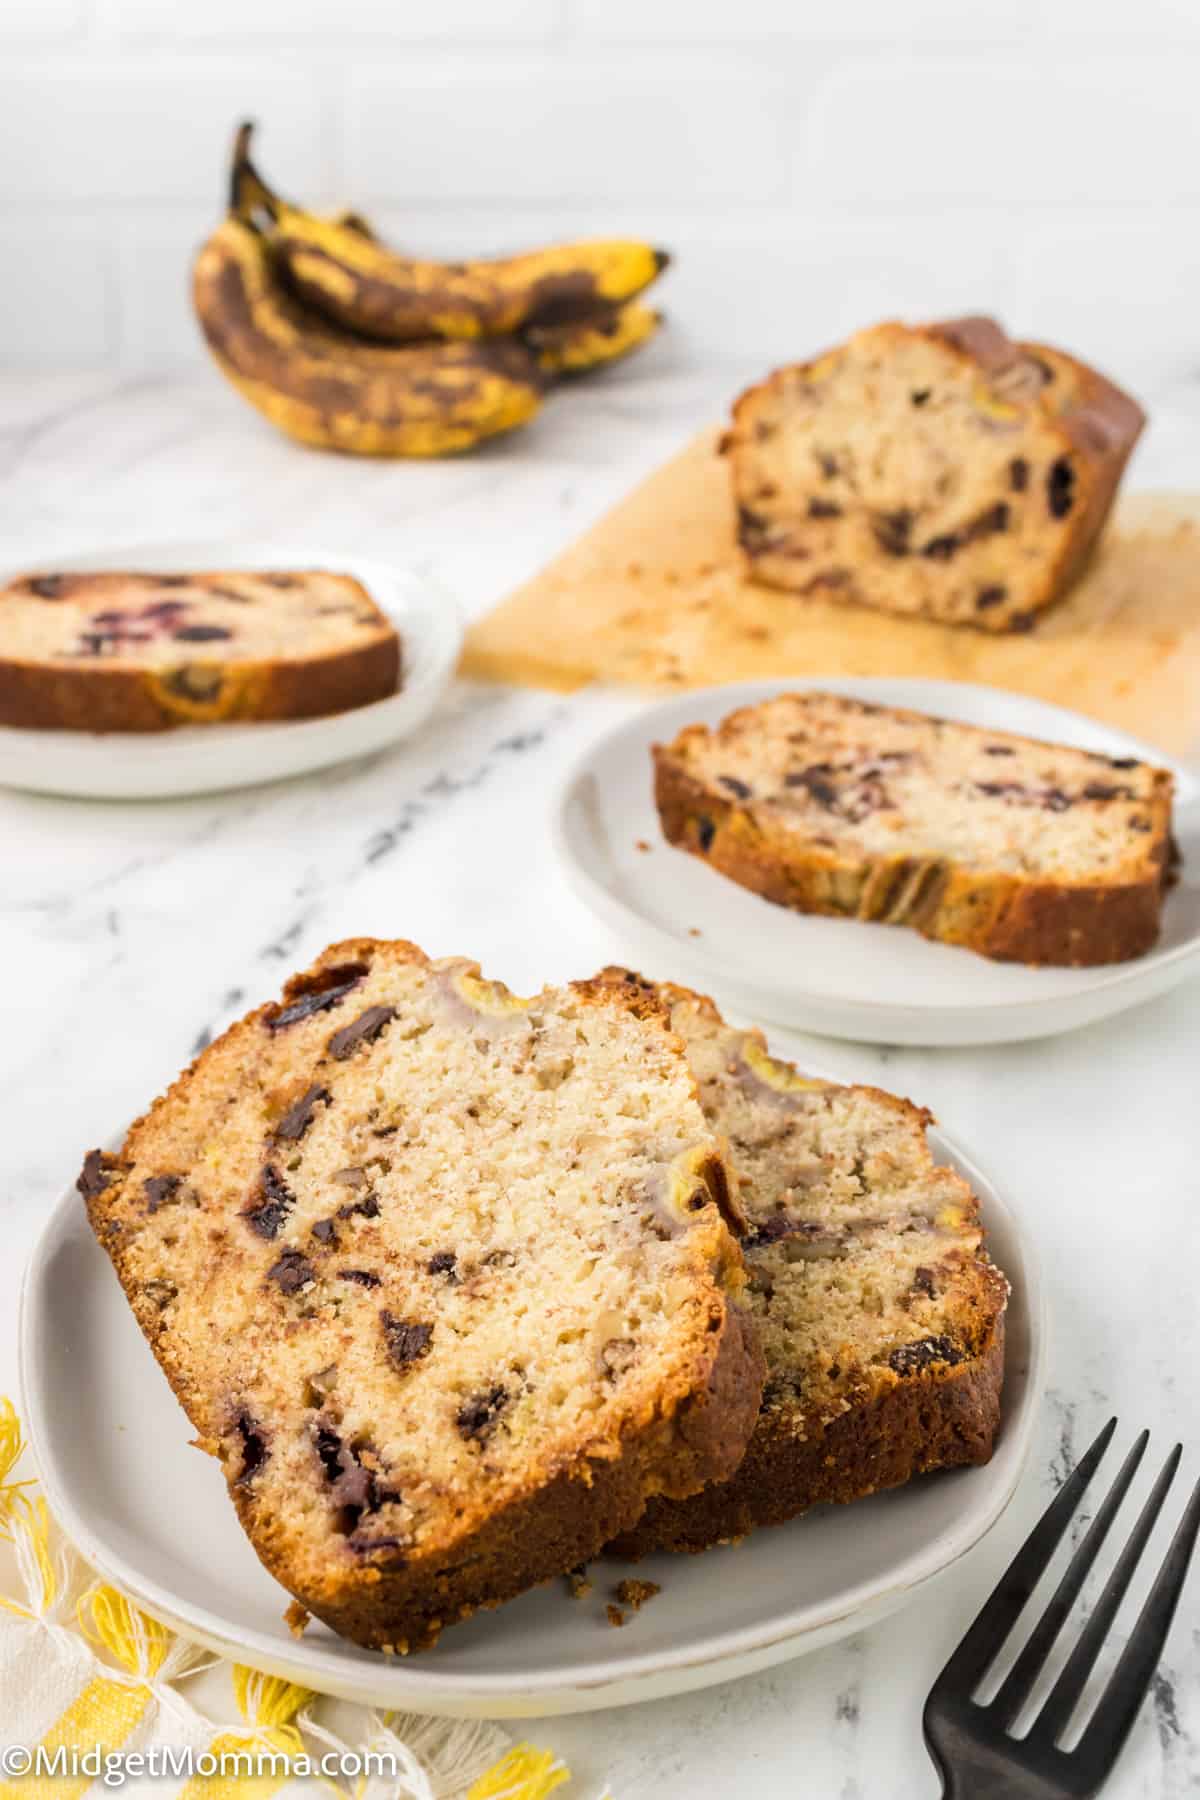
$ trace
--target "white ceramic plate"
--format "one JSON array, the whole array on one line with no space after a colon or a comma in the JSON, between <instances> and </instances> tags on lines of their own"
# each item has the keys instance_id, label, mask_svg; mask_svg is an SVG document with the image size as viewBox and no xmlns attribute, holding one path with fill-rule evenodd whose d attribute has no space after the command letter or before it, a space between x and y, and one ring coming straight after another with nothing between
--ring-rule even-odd
<instances>
[{"instance_id":1,"label":"white ceramic plate","mask_svg":"<svg viewBox=\"0 0 1200 1800\"><path fill-rule=\"evenodd\" d=\"M267 540L224 540L128 546L94 555L53 556L55 570L147 569L169 573L218 568L287 569L323 567L357 576L397 627L403 638L404 685L396 695L344 713L304 721L187 727L156 733L95 733L0 728L0 785L67 796L107 799L166 798L231 789L298 775L378 751L417 729L433 709L452 676L461 647L462 627L454 601L433 583L406 569L319 547L273 544Z\"/></svg>"},{"instance_id":2,"label":"white ceramic plate","mask_svg":"<svg viewBox=\"0 0 1200 1800\"><path fill-rule=\"evenodd\" d=\"M1153 997L1200 970L1200 782L1153 748L1088 718L1022 695L971 684L911 679L866 678L738 684L691 692L630 718L595 741L569 773L555 808L555 841L572 885L589 907L629 939L631 961L643 956L659 978L678 974L717 991L753 1016L830 1035L884 1043L950 1045L1004 1042L1049 1035L1086 1024ZM653 805L650 748L694 721L716 726L730 711L800 687L820 688L1116 755L1132 754L1173 768L1177 782L1177 832L1184 858L1180 881L1166 900L1163 935L1153 952L1131 962L1090 970L1025 968L925 940L909 929L801 915L773 905L665 843Z\"/></svg>"},{"instance_id":3,"label":"white ceramic plate","mask_svg":"<svg viewBox=\"0 0 1200 1800\"><path fill-rule=\"evenodd\" d=\"M218 1652L322 1692L383 1707L459 1716L519 1717L602 1708L694 1689L764 1668L858 1631L902 1605L923 1584L958 1560L995 1523L1011 1497L1026 1456L1043 1380L1044 1321L1038 1273L1024 1234L990 1182L943 1137L933 1133L935 1152L958 1166L981 1194L992 1250L1011 1280L1004 1424L990 1465L931 1477L848 1508L830 1508L701 1557L651 1557L636 1573L662 1583L662 1594L621 1632L608 1626L603 1609L626 1566L602 1562L593 1566L594 1592L584 1602L570 1599L560 1581L453 1628L431 1652L396 1661L362 1650L313 1623L297 1642L283 1622L288 1595L262 1570L240 1528L216 1463L188 1446L192 1431L146 1345L73 1191L63 1196L47 1222L26 1274L20 1331L21 1374L28 1431L53 1512L87 1561L165 1623Z\"/></svg>"}]
</instances>

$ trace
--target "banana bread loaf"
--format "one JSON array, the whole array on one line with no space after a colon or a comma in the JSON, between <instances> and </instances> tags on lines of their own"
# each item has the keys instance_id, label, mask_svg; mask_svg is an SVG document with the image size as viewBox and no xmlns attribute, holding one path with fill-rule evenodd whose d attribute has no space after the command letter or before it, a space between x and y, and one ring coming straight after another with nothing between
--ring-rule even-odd
<instances>
[{"instance_id":1,"label":"banana bread loaf","mask_svg":"<svg viewBox=\"0 0 1200 1800\"><path fill-rule=\"evenodd\" d=\"M1164 893L1174 871L1171 819L1173 780L1168 771L1132 758L1112 757L818 692L785 695L732 713L716 730L694 725L654 752L657 805L665 836L738 883L797 911L911 926L927 937L1026 964L1086 966L1120 961L1146 952L1158 937Z\"/></svg>"},{"instance_id":2,"label":"banana bread loaf","mask_svg":"<svg viewBox=\"0 0 1200 1800\"><path fill-rule=\"evenodd\" d=\"M751 1308L768 1364L762 1407L749 1450L735 1475L689 1499L652 1501L639 1524L612 1547L617 1553L638 1556L659 1549L698 1551L763 1525L780 1523L821 1502L848 1502L938 1468L987 1461L999 1421L1007 1283L985 1254L976 1198L957 1172L934 1163L925 1135L929 1113L878 1089L813 1081L769 1055L761 1033L729 1028L711 1001L672 985L655 988L624 971L607 969L602 978L663 997L693 1066L709 1125L729 1138L740 1175Z\"/></svg>"},{"instance_id":3,"label":"banana bread loaf","mask_svg":"<svg viewBox=\"0 0 1200 1800\"><path fill-rule=\"evenodd\" d=\"M743 1262L724 1215L737 1219L722 1143L706 1123L682 1048L654 996L586 983L520 1000L458 958L431 963L410 943L340 943L204 1052L132 1129L119 1153L89 1152L79 1181L94 1231L112 1260L137 1318L206 1449L219 1458L241 1520L262 1562L306 1610L364 1646L403 1652L432 1643L442 1626L578 1565L637 1519L651 1494L684 1495L734 1470L752 1430L762 1387L762 1358L745 1323Z\"/></svg>"},{"instance_id":4,"label":"banana bread loaf","mask_svg":"<svg viewBox=\"0 0 1200 1800\"><path fill-rule=\"evenodd\" d=\"M120 573L29 574L0 589L0 724L27 728L122 732L154 731L180 725L308 718L347 710L393 694L400 684L401 646L395 629L359 582L348 576L315 570L176 574Z\"/></svg>"},{"instance_id":5,"label":"banana bread loaf","mask_svg":"<svg viewBox=\"0 0 1200 1800\"><path fill-rule=\"evenodd\" d=\"M1057 349L1012 342L991 318L973 317L916 327L891 322L866 330L817 360L783 368L737 400L727 441L742 544L752 575L766 584L993 631L1026 630L1078 575L1108 515L1123 469L1145 422L1139 404L1096 372Z\"/></svg>"}]
</instances>

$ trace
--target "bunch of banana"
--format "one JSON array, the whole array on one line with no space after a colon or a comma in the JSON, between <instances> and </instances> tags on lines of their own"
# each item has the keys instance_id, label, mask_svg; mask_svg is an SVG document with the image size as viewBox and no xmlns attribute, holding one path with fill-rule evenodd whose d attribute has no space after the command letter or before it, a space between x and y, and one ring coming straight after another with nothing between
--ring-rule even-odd
<instances>
[{"instance_id":1,"label":"bunch of banana","mask_svg":"<svg viewBox=\"0 0 1200 1800\"><path fill-rule=\"evenodd\" d=\"M255 227L231 214L202 248L194 272L194 302L206 339L219 366L238 391L289 436L313 446L373 456L436 456L460 451L532 419L542 400L546 380L534 353L513 339L384 345L356 340L324 323L291 298L278 279L267 240Z\"/></svg>"},{"instance_id":2,"label":"bunch of banana","mask_svg":"<svg viewBox=\"0 0 1200 1800\"><path fill-rule=\"evenodd\" d=\"M361 214L347 213L326 220L292 207L267 187L249 160L249 125L240 128L235 146L228 216L201 249L194 270L194 305L209 348L232 385L282 430L305 444L369 456L434 456L455 453L526 422L537 412L550 380L610 363L648 341L662 320L635 297L667 263L665 254L637 242L586 242L488 262L444 264L408 258L383 246Z\"/></svg>"}]
</instances>

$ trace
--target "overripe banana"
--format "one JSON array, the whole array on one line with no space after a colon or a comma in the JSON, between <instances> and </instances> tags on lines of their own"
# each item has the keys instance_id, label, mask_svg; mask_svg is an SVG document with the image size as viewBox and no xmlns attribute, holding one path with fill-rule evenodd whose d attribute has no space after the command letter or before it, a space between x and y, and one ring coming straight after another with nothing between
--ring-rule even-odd
<instances>
[{"instance_id":1,"label":"overripe banana","mask_svg":"<svg viewBox=\"0 0 1200 1800\"><path fill-rule=\"evenodd\" d=\"M622 358L647 343L663 324L663 313L636 299L620 303L602 303L586 314L562 324L530 325L519 336L535 352L540 367L550 377L561 378L583 374ZM349 209L335 216L336 224L365 238L378 241L374 228L363 214Z\"/></svg>"},{"instance_id":2,"label":"overripe banana","mask_svg":"<svg viewBox=\"0 0 1200 1800\"><path fill-rule=\"evenodd\" d=\"M635 299L624 304L605 307L584 318L564 324L529 328L522 334L525 342L534 352L543 371L556 378L582 374L624 357L648 341L661 326L663 314Z\"/></svg>"},{"instance_id":3,"label":"overripe banana","mask_svg":"<svg viewBox=\"0 0 1200 1800\"><path fill-rule=\"evenodd\" d=\"M400 342L436 337L471 339L516 332L528 326L566 323L594 311L598 304L620 303L642 291L668 263L667 254L637 240L599 240L552 246L501 259L447 263L410 258L381 244L357 216L325 219L289 204L266 185L249 159L252 126L244 124L237 135L232 180L233 208L244 216L267 214L272 248L291 285L302 300L339 325L372 338Z\"/></svg>"},{"instance_id":4,"label":"overripe banana","mask_svg":"<svg viewBox=\"0 0 1200 1800\"><path fill-rule=\"evenodd\" d=\"M540 407L545 380L534 352L514 340L385 345L357 341L313 316L284 291L276 277L271 248L259 232L242 218L229 216L202 247L194 269L194 304L209 347L223 372L245 398L288 435L308 445L365 455L428 457L454 453L527 422Z\"/></svg>"}]
</instances>

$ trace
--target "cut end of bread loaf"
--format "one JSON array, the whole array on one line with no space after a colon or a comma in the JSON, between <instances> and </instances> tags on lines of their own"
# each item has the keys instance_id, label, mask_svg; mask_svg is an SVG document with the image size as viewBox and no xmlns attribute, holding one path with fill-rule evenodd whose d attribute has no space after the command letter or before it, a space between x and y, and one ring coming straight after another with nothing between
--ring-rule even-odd
<instances>
[{"instance_id":1,"label":"cut end of bread loaf","mask_svg":"<svg viewBox=\"0 0 1200 1800\"><path fill-rule=\"evenodd\" d=\"M1027 630L1079 573L1109 513L1123 470L1145 421L1138 403L1096 372L1056 349L1012 342L993 320L976 316L919 327L890 322L858 333L842 346L812 361L783 368L738 399L727 439L742 544L752 575L769 585L991 631Z\"/></svg>"},{"instance_id":2,"label":"cut end of bread loaf","mask_svg":"<svg viewBox=\"0 0 1200 1800\"><path fill-rule=\"evenodd\" d=\"M802 912L912 926L924 935L998 959L1045 965L1090 966L1128 959L1149 950L1159 934L1163 899L1173 872L1171 772L1150 764L978 728L832 694L791 694L734 712L716 729L693 725L654 751L657 806L666 838L752 891Z\"/></svg>"},{"instance_id":3,"label":"cut end of bread loaf","mask_svg":"<svg viewBox=\"0 0 1200 1800\"><path fill-rule=\"evenodd\" d=\"M820 1502L846 1502L950 1465L987 1461L999 1420L1007 1282L986 1255L977 1199L958 1172L934 1162L926 1137L929 1113L878 1089L812 1080L770 1054L761 1033L728 1027L710 999L613 968L607 980L656 992L670 1008L672 1026L685 1043L710 1126L729 1138L739 1172L752 1316L766 1356L767 1377L759 1421L745 1459L732 1478L684 1501L657 1500L613 1550L635 1556L659 1549L696 1550L793 1517Z\"/></svg>"},{"instance_id":4,"label":"cut end of bread loaf","mask_svg":"<svg viewBox=\"0 0 1200 1800\"><path fill-rule=\"evenodd\" d=\"M35 729L151 731L186 725L304 718L337 713L387 697L401 684L401 648L397 631L356 578L320 570L172 574L109 572L42 573L23 576L0 590L0 724Z\"/></svg>"},{"instance_id":5,"label":"cut end of bread loaf","mask_svg":"<svg viewBox=\"0 0 1200 1800\"><path fill-rule=\"evenodd\" d=\"M94 1229L112 1259L140 1323L201 1437L215 1446L244 1526L265 1565L313 1615L366 1646L401 1651L431 1643L443 1625L586 1561L657 1493L686 1494L737 1466L761 1397L762 1362L741 1306L745 1270L725 1221L736 1184L662 1008L646 996L586 983L521 1000L461 959L430 962L411 944L358 941L339 945L209 1048L132 1129L117 1156L91 1153L80 1181Z\"/></svg>"}]
</instances>

